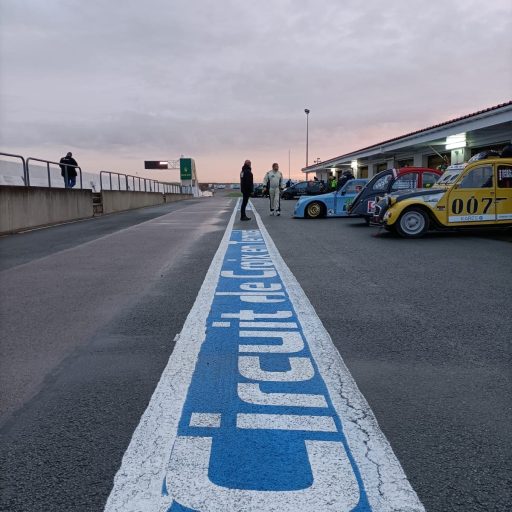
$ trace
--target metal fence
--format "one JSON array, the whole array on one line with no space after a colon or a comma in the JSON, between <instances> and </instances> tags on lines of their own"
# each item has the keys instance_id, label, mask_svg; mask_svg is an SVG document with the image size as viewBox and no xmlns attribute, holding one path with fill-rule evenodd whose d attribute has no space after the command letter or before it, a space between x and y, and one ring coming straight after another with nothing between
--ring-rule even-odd
<instances>
[{"instance_id":1,"label":"metal fence","mask_svg":"<svg viewBox=\"0 0 512 512\"><path fill-rule=\"evenodd\" d=\"M76 168L79 178L77 188L83 189L83 177L81 167L33 157L26 158L22 155L0 152L0 156L12 158L20 161L21 166L19 175L17 169L9 176L15 186L31 187L31 172L35 182L40 182L35 186L46 186L50 188L62 188L62 179L68 184L68 167ZM100 190L139 191L167 194L193 194L192 186L183 186L178 183L161 182L157 180L111 171L101 171L99 175ZM46 170L46 177L43 182L41 174ZM60 177L62 170L61 165L64 165L64 177ZM93 180L90 186L94 188ZM43 165L35 165L36 162Z\"/></svg>"},{"instance_id":2,"label":"metal fence","mask_svg":"<svg viewBox=\"0 0 512 512\"><path fill-rule=\"evenodd\" d=\"M21 155L0 152L0 156L6 156L12 158L14 158L20 160L22 165L22 174L23 174L21 178L23 181L23 183L26 187L28 182L27 175L27 167L25 158Z\"/></svg>"},{"instance_id":3,"label":"metal fence","mask_svg":"<svg viewBox=\"0 0 512 512\"><path fill-rule=\"evenodd\" d=\"M76 188L84 189L83 188L82 171L80 166L71 164L61 164L60 163L33 157L29 157L26 161L26 180L25 182L26 186L30 186L30 162L38 162L46 164L48 185L48 188L52 188L52 183L51 170L50 166L57 166L61 172L65 172L63 178L67 187L69 176L69 168L73 168L77 171L79 178L79 187ZM62 169L61 165L65 168Z\"/></svg>"},{"instance_id":4,"label":"metal fence","mask_svg":"<svg viewBox=\"0 0 512 512\"><path fill-rule=\"evenodd\" d=\"M165 194L192 194L192 188L188 186L182 186L176 183L172 183L162 182L148 178L110 171L100 171L100 190L137 191L152 192L159 192Z\"/></svg>"},{"instance_id":5,"label":"metal fence","mask_svg":"<svg viewBox=\"0 0 512 512\"><path fill-rule=\"evenodd\" d=\"M107 190L130 191L138 191L151 192L156 191L156 185L157 181L147 178L120 173L112 171L100 171L100 190Z\"/></svg>"}]
</instances>

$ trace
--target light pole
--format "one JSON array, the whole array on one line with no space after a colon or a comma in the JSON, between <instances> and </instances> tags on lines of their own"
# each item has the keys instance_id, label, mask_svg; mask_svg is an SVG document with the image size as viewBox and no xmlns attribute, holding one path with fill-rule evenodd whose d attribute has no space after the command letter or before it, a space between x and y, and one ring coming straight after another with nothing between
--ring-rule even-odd
<instances>
[{"instance_id":1,"label":"light pole","mask_svg":"<svg viewBox=\"0 0 512 512\"><path fill-rule=\"evenodd\" d=\"M306 167L308 167L308 155L309 135L309 116L310 110L306 108L304 111L306 114L306 118L307 122L306 125Z\"/></svg>"}]
</instances>

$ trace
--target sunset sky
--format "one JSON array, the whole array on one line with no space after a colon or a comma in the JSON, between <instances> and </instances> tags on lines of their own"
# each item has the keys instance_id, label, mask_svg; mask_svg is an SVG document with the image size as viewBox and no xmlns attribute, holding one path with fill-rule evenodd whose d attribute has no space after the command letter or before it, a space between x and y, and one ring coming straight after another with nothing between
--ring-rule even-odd
<instances>
[{"instance_id":1,"label":"sunset sky","mask_svg":"<svg viewBox=\"0 0 512 512\"><path fill-rule=\"evenodd\" d=\"M111 170L141 172L144 160L177 159L181 154L195 158L200 181L237 181L243 160L250 158L258 181L276 160L288 176L288 150L291 154L291 175L297 177L305 163L306 107L311 110L309 160L324 159L512 99L512 3L508 0L435 0L428 2L413 0L263 0L259 1L207 0L2 0L0 4L0 150L56 160L71 150L85 171ZM175 180L177 174L146 171L147 175Z\"/></svg>"}]
</instances>

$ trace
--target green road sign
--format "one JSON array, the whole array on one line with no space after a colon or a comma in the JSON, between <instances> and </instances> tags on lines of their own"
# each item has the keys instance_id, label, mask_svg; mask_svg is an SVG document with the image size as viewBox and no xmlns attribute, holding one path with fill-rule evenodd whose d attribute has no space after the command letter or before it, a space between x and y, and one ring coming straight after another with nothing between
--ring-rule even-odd
<instances>
[{"instance_id":1,"label":"green road sign","mask_svg":"<svg viewBox=\"0 0 512 512\"><path fill-rule=\"evenodd\" d=\"M183 180L191 180L192 178L192 159L190 158L180 158L180 179Z\"/></svg>"}]
</instances>

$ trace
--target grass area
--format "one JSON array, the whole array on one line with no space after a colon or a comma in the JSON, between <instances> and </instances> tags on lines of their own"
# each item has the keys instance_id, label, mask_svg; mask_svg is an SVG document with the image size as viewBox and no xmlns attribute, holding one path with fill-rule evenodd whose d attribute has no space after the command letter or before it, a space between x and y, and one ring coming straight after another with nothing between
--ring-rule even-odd
<instances>
[{"instance_id":1,"label":"grass area","mask_svg":"<svg viewBox=\"0 0 512 512\"><path fill-rule=\"evenodd\" d=\"M242 197L242 193L240 192L230 192L228 195L228 197Z\"/></svg>"}]
</instances>

